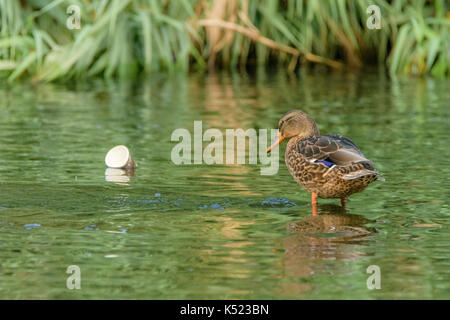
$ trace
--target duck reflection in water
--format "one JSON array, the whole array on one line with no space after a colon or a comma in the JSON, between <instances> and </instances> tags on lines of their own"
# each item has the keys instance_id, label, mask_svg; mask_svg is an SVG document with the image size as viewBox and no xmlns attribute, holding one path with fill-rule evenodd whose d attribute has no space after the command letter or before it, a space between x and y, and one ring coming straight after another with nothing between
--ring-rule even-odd
<instances>
[{"instance_id":1,"label":"duck reflection in water","mask_svg":"<svg viewBox=\"0 0 450 320\"><path fill-rule=\"evenodd\" d=\"M319 205L319 214L315 216L307 216L302 219L301 220L289 223L287 227L288 232L300 234L304 236L311 235L309 236L324 234L335 235L331 238L338 238L342 240L348 240L351 238L359 238L371 234L372 232L376 232L375 228L370 228L363 226L366 224L374 221L368 219L361 215L353 214L349 213L344 207L331 204Z\"/></svg>"},{"instance_id":2,"label":"duck reflection in water","mask_svg":"<svg viewBox=\"0 0 450 320\"><path fill-rule=\"evenodd\" d=\"M289 223L286 229L291 235L283 239L281 245L285 248L283 262L286 277L302 278L309 277L315 274L352 274L352 266L348 264L337 264L333 261L357 261L366 255L364 248L376 229L365 225L374 221L368 219L361 215L352 214L339 205L318 205L318 215L313 216L309 215L300 220ZM282 291L288 295L294 291L308 291L313 289L310 285L291 283L282 285Z\"/></svg>"}]
</instances>

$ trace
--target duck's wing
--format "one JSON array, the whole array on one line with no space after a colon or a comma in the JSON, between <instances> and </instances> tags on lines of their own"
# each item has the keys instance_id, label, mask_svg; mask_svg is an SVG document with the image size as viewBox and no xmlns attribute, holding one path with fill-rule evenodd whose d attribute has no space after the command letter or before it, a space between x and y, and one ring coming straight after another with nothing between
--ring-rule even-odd
<instances>
[{"instance_id":1,"label":"duck's wing","mask_svg":"<svg viewBox=\"0 0 450 320\"><path fill-rule=\"evenodd\" d=\"M371 164L372 162L364 156L355 143L345 136L336 134L334 135L327 135L300 140L297 145L298 152L304 155L309 161L327 161L340 166L348 165L359 162L367 162Z\"/></svg>"}]
</instances>

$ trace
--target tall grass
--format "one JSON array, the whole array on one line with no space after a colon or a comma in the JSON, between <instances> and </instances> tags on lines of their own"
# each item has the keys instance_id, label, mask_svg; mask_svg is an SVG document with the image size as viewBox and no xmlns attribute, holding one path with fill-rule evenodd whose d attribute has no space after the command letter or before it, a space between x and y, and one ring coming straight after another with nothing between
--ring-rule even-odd
<instances>
[{"instance_id":1,"label":"tall grass","mask_svg":"<svg viewBox=\"0 0 450 320\"><path fill-rule=\"evenodd\" d=\"M450 47L449 35L450 17L444 0L321 0L171 0L56 0L52 1L36 0L18 1L0 0L0 77L13 81L22 76L29 76L38 81L50 81L61 78L79 78L101 75L107 77L129 77L141 72L170 71L213 68L217 67L238 68L251 63L258 64L278 63L292 71L301 64L324 64L331 68L358 68L375 63L386 66L391 74L429 74L442 77L449 73ZM81 29L70 30L65 26L69 15L65 12L69 5L78 5L81 10ZM371 30L365 25L369 15L366 10L373 3L381 8L381 30Z\"/></svg>"}]
</instances>

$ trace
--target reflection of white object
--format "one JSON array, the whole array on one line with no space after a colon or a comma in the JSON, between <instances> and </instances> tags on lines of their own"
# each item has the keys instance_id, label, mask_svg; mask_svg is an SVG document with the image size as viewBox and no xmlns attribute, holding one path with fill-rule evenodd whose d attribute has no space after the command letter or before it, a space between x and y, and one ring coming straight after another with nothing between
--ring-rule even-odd
<instances>
[{"instance_id":1,"label":"reflection of white object","mask_svg":"<svg viewBox=\"0 0 450 320\"><path fill-rule=\"evenodd\" d=\"M126 170L114 168L107 168L105 172L105 180L109 182L122 183L126 183L130 181L130 176L128 175Z\"/></svg>"},{"instance_id":2,"label":"reflection of white object","mask_svg":"<svg viewBox=\"0 0 450 320\"><path fill-rule=\"evenodd\" d=\"M110 150L107 154L105 158L105 164L110 168L121 168L127 166L130 159L130 155L129 151L127 147L122 145L118 145L120 146L116 146Z\"/></svg>"}]
</instances>

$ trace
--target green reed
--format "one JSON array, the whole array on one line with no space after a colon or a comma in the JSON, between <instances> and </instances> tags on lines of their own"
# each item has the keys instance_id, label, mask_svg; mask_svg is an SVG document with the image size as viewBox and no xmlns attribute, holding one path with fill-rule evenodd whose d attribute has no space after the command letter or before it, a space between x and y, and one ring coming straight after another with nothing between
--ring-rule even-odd
<instances>
[{"instance_id":1,"label":"green reed","mask_svg":"<svg viewBox=\"0 0 450 320\"><path fill-rule=\"evenodd\" d=\"M372 64L384 65L391 74L401 74L445 76L449 73L450 49L449 33L450 19L444 0L320 0L110 0L40 0L18 1L0 0L0 77L13 81L20 77L28 76L37 81L51 81L56 79L98 76L111 77L132 77L141 72L202 70L215 67L238 68L251 64L266 65L270 63L278 63L292 71L300 65L324 63L334 68L341 63L347 68L360 68ZM69 15L66 10L69 5L78 5L81 10L81 29L70 30L65 26ZM381 8L381 29L369 29L366 24L369 15L366 10L373 3ZM218 21L228 23L227 27L213 25Z\"/></svg>"}]
</instances>

